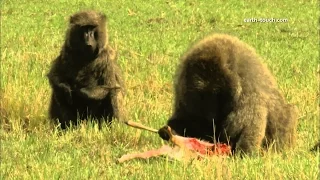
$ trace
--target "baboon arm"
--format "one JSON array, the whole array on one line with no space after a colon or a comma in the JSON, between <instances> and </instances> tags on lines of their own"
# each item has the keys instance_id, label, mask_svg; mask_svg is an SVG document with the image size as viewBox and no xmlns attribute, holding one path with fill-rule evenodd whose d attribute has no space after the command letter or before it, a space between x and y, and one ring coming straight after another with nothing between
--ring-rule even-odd
<instances>
[{"instance_id":1,"label":"baboon arm","mask_svg":"<svg viewBox=\"0 0 320 180\"><path fill-rule=\"evenodd\" d=\"M60 62L60 61L57 61L58 60L60 60L61 57L59 56L54 64L53 65L52 69L50 71L47 75L49 82L51 86L54 90L55 91L61 92L62 94L65 93L69 94L71 97L71 88L69 84L65 78L64 77L64 73L65 75L64 69ZM61 67L60 69L57 67Z\"/></svg>"},{"instance_id":2,"label":"baboon arm","mask_svg":"<svg viewBox=\"0 0 320 180\"><path fill-rule=\"evenodd\" d=\"M108 87L96 86L98 87L87 87L79 89L79 91L78 92L80 96L86 99L102 100L103 99L109 94L110 88Z\"/></svg>"},{"instance_id":3,"label":"baboon arm","mask_svg":"<svg viewBox=\"0 0 320 180\"><path fill-rule=\"evenodd\" d=\"M117 89L112 89L111 92L111 103L113 108L114 116L117 120L124 122L126 122L126 110L124 105L123 92L121 90Z\"/></svg>"},{"instance_id":4,"label":"baboon arm","mask_svg":"<svg viewBox=\"0 0 320 180\"><path fill-rule=\"evenodd\" d=\"M125 86L124 81L121 75L121 71L119 67L120 66L115 65L115 80L118 86L120 86L122 89L123 91L125 88Z\"/></svg>"},{"instance_id":5,"label":"baboon arm","mask_svg":"<svg viewBox=\"0 0 320 180\"><path fill-rule=\"evenodd\" d=\"M115 89L121 88L117 85L115 87L105 86L107 85L103 85L101 86L91 87L87 87L81 88L77 91L80 96L87 99L100 100L104 99L110 92L110 90Z\"/></svg>"},{"instance_id":6,"label":"baboon arm","mask_svg":"<svg viewBox=\"0 0 320 180\"><path fill-rule=\"evenodd\" d=\"M227 124L226 129L226 135L230 138L231 142L233 142L232 146L246 153L250 153L255 151L260 147L265 136L266 127L267 125L267 121L268 109L265 107L256 103L248 102L248 105L241 105L239 109L237 109L228 116Z\"/></svg>"},{"instance_id":7,"label":"baboon arm","mask_svg":"<svg viewBox=\"0 0 320 180\"><path fill-rule=\"evenodd\" d=\"M71 92L72 92L70 85L67 83L61 82L61 81L58 76L52 76L54 77L49 77L49 82L51 85L53 89L56 93L55 93L58 98L66 98L68 103L71 104L72 104L72 96Z\"/></svg>"}]
</instances>

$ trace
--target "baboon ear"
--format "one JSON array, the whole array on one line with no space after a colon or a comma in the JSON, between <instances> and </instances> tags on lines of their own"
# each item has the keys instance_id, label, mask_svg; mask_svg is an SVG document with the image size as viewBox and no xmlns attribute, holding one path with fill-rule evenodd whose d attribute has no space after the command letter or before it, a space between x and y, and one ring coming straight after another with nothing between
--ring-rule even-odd
<instances>
[{"instance_id":1,"label":"baboon ear","mask_svg":"<svg viewBox=\"0 0 320 180\"><path fill-rule=\"evenodd\" d=\"M70 24L74 24L76 20L76 18L73 14L73 16L70 16L69 21Z\"/></svg>"},{"instance_id":2,"label":"baboon ear","mask_svg":"<svg viewBox=\"0 0 320 180\"><path fill-rule=\"evenodd\" d=\"M106 15L104 13L100 13L100 17L101 21L105 22L106 20L107 22L107 18Z\"/></svg>"},{"instance_id":3,"label":"baboon ear","mask_svg":"<svg viewBox=\"0 0 320 180\"><path fill-rule=\"evenodd\" d=\"M79 23L79 20L82 20L80 19L85 17L84 13L77 13L72 15L71 14L69 21L70 24L75 24Z\"/></svg>"}]
</instances>

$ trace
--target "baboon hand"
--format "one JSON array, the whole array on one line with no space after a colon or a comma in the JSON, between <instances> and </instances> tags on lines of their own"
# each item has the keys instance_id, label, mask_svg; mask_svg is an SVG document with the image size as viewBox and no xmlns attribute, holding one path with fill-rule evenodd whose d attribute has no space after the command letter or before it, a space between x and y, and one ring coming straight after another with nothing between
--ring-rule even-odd
<instances>
[{"instance_id":1,"label":"baboon hand","mask_svg":"<svg viewBox=\"0 0 320 180\"><path fill-rule=\"evenodd\" d=\"M160 137L164 140L169 141L170 139L170 132L168 130L168 126L166 125L164 126L158 130L158 133Z\"/></svg>"},{"instance_id":2,"label":"baboon hand","mask_svg":"<svg viewBox=\"0 0 320 180\"><path fill-rule=\"evenodd\" d=\"M71 93L72 91L69 85L65 83L61 83L58 85L60 89L62 89L66 97L67 102L70 104L71 104L73 103L72 98L72 93Z\"/></svg>"}]
</instances>

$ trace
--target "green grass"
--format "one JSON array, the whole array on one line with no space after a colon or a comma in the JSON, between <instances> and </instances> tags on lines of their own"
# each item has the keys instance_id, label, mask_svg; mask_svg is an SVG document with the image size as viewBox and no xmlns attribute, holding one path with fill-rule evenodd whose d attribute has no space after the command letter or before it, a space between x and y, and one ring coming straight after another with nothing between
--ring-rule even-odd
<instances>
[{"instance_id":1,"label":"green grass","mask_svg":"<svg viewBox=\"0 0 320 180\"><path fill-rule=\"evenodd\" d=\"M42 0L6 0L1 3L1 43L0 86L1 158L0 179L161 179L314 179L319 178L319 153L308 152L313 144L320 139L319 120L319 61L319 13L317 1L296 1L292 0L282 1L220 1L195 0L175 1L171 0L135 1L72 0L64 1ZM220 32L234 35L256 48L277 79L280 88L290 103L295 103L299 107L298 143L294 149L278 154L269 152L264 155L242 159L238 157L230 158L213 157L202 161L184 162L173 162L163 158L130 161L119 165L115 160L125 153L141 151L159 147L164 143L157 135L131 128L119 123L114 123L111 129L103 128L100 132L96 126L83 126L62 134L53 128L48 121L47 109L51 91L46 76L51 62L58 54L63 41L68 19L71 14L81 9L93 9L103 11L108 15L110 40L112 46L117 48L119 55L119 63L124 73L128 90L126 101L130 119L155 128L164 125L172 110L173 97L172 80L180 57L192 42L212 32ZM245 23L244 18L288 18L288 23Z\"/></svg>"}]
</instances>

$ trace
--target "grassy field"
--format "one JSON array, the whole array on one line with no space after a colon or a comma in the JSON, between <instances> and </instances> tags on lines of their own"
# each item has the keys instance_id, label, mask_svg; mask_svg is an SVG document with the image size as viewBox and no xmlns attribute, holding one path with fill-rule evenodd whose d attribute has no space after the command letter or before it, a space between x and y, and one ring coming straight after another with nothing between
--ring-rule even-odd
<instances>
[{"instance_id":1,"label":"grassy field","mask_svg":"<svg viewBox=\"0 0 320 180\"><path fill-rule=\"evenodd\" d=\"M7 0L1 2L1 53L0 80L1 158L0 179L300 179L319 179L319 153L308 152L314 143L320 139L319 122L319 12L319 5L317 1L310 0L298 1L293 0L281 1L240 1L234 0L226 1L218 0L210 3L206 0L169 0L135 1L85 0L81 1L71 0L56 1L52 0ZM159 147L164 143L157 135L128 127L120 123L114 123L111 129L105 128L99 131L96 126L83 125L78 128L62 134L48 123L47 109L51 91L46 76L52 61L58 54L63 41L68 19L71 14L82 9L95 9L108 14L110 42L118 51L119 57L118 61L126 79L127 92L126 101L130 119L155 128L163 126L172 112L173 92L173 76L180 57L193 41L197 40L213 32L221 32L234 35L256 48L277 79L279 87L290 103L296 104L299 110L298 143L294 149L280 154L270 153L256 157L246 158L228 158L212 157L202 161L184 162L170 161L165 158L157 158L146 160L135 160L120 164L116 163L117 158L126 153L141 151ZM247 18L272 18L287 19L287 22L271 22L267 23L253 22L243 22Z\"/></svg>"}]
</instances>

